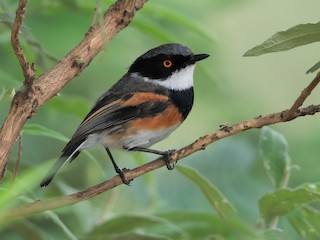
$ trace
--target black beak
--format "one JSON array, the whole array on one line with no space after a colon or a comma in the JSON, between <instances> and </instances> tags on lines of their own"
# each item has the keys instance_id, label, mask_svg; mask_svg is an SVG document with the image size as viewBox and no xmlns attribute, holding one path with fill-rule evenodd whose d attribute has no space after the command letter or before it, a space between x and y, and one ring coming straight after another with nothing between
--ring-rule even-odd
<instances>
[{"instance_id":1,"label":"black beak","mask_svg":"<svg viewBox=\"0 0 320 240\"><path fill-rule=\"evenodd\" d=\"M194 54L191 59L191 62L196 63L194 62L200 61L204 59L205 59L211 55L207 54Z\"/></svg>"}]
</instances>

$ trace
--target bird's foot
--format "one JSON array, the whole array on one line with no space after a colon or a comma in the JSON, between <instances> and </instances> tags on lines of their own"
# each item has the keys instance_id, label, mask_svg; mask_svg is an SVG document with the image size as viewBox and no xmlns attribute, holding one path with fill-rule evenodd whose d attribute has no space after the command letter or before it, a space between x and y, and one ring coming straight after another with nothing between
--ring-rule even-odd
<instances>
[{"instance_id":1,"label":"bird's foot","mask_svg":"<svg viewBox=\"0 0 320 240\"><path fill-rule=\"evenodd\" d=\"M129 186L132 180L127 180L125 176L125 173L129 171L131 169L124 168L120 169L119 167L116 171L120 177L123 183Z\"/></svg>"},{"instance_id":2,"label":"bird's foot","mask_svg":"<svg viewBox=\"0 0 320 240\"><path fill-rule=\"evenodd\" d=\"M165 163L168 170L173 170L175 165L175 163L172 163L170 162L171 158L171 154L175 152L176 151L175 149L171 149L171 150L164 151L162 155L163 157L163 159Z\"/></svg>"}]
</instances>

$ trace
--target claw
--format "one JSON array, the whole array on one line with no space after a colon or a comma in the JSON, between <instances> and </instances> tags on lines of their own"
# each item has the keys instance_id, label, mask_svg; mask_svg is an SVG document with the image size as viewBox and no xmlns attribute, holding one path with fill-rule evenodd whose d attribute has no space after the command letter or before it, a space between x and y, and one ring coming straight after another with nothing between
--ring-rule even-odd
<instances>
[{"instance_id":1,"label":"claw","mask_svg":"<svg viewBox=\"0 0 320 240\"><path fill-rule=\"evenodd\" d=\"M170 163L171 154L177 150L173 149L172 150L168 150L164 152L163 157L163 159L165 163L168 170L173 170L175 165L174 163Z\"/></svg>"},{"instance_id":2,"label":"claw","mask_svg":"<svg viewBox=\"0 0 320 240\"><path fill-rule=\"evenodd\" d=\"M125 168L121 169L120 169L120 168L116 170L118 171L116 171L120 177L123 183L129 186L130 186L130 184L132 180L127 180L125 177L125 173L129 171L130 169Z\"/></svg>"}]
</instances>

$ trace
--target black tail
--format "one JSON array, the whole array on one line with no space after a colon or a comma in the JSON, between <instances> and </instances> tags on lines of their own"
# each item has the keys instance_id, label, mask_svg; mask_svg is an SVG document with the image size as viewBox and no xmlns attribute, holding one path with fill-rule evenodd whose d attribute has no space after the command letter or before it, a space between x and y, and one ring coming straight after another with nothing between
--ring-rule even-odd
<instances>
[{"instance_id":1,"label":"black tail","mask_svg":"<svg viewBox=\"0 0 320 240\"><path fill-rule=\"evenodd\" d=\"M55 163L51 168L44 178L43 179L40 184L40 187L44 187L48 185L52 180L56 174L63 165L67 160L69 158L61 156Z\"/></svg>"},{"instance_id":2,"label":"black tail","mask_svg":"<svg viewBox=\"0 0 320 240\"><path fill-rule=\"evenodd\" d=\"M78 144L72 144L71 146L71 140L67 145L63 151L63 153L60 157L51 168L43 179L40 184L40 187L44 187L48 186L61 167L63 166L66 161L70 161L70 162L76 158L79 154L80 152L78 149L80 145L81 145L83 141L76 143Z\"/></svg>"}]
</instances>

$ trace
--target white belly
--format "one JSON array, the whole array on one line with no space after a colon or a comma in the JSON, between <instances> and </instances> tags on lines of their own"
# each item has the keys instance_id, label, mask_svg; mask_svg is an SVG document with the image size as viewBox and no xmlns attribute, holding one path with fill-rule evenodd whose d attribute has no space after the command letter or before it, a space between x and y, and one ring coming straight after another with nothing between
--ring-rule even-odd
<instances>
[{"instance_id":1,"label":"white belly","mask_svg":"<svg viewBox=\"0 0 320 240\"><path fill-rule=\"evenodd\" d=\"M129 149L135 147L145 147L147 148L156 143L167 137L174 131L176 127L174 128L167 129L155 131L145 130L139 131L135 134L127 136L122 138L119 143L122 148Z\"/></svg>"},{"instance_id":2,"label":"white belly","mask_svg":"<svg viewBox=\"0 0 320 240\"><path fill-rule=\"evenodd\" d=\"M178 126L168 129L164 129L156 131L147 130L143 130L139 131L134 134L126 136L126 135L115 141L112 135L107 132L97 133L91 135L87 137L86 141L82 144L79 150L87 148L92 146L96 144L100 144L106 147L116 148L121 149L129 149L135 147L143 147L147 148L156 143L169 136Z\"/></svg>"}]
</instances>

